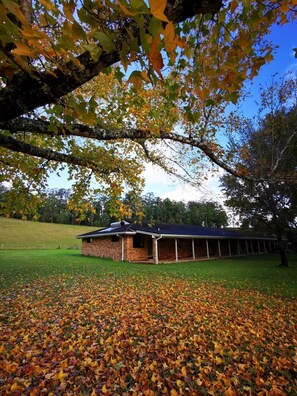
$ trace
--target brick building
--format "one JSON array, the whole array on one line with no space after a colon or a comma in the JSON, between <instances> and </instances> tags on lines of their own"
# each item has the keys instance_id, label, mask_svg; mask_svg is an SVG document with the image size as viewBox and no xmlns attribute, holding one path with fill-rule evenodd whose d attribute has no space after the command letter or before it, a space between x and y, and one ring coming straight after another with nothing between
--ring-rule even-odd
<instances>
[{"instance_id":1,"label":"brick building","mask_svg":"<svg viewBox=\"0 0 297 396\"><path fill-rule=\"evenodd\" d=\"M115 260L131 261L136 262L151 262L157 264L161 262L180 261L206 259L217 257L224 257L271 252L274 247L275 238L263 236L255 236L232 229L214 228L210 228L191 225L186 225L166 224L162 223L151 225L147 223L142 224L123 222L112 223L109 227L100 230L79 235L76 237L82 239L82 254L88 256L95 256L105 258L111 258Z\"/></svg>"}]
</instances>

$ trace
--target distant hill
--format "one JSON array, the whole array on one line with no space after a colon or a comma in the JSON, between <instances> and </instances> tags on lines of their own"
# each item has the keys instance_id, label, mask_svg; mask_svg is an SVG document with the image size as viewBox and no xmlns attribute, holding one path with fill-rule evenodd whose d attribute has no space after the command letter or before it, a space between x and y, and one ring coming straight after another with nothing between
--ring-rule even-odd
<instances>
[{"instance_id":1,"label":"distant hill","mask_svg":"<svg viewBox=\"0 0 297 396\"><path fill-rule=\"evenodd\" d=\"M76 235L98 229L98 227L93 227L85 226L44 223L5 218L0 216L0 249L43 249L76 248L80 248L81 244L81 240L75 239Z\"/></svg>"}]
</instances>

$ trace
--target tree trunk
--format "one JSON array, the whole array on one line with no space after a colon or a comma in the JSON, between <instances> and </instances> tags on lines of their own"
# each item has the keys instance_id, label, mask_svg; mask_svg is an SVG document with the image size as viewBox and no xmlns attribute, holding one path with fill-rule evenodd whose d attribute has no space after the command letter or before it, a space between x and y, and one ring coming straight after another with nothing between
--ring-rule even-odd
<instances>
[{"instance_id":1,"label":"tree trunk","mask_svg":"<svg viewBox=\"0 0 297 396\"><path fill-rule=\"evenodd\" d=\"M282 239L280 240L278 240L278 246L280 254L281 260L280 266L283 267L288 267L288 261L286 251L286 246Z\"/></svg>"}]
</instances>

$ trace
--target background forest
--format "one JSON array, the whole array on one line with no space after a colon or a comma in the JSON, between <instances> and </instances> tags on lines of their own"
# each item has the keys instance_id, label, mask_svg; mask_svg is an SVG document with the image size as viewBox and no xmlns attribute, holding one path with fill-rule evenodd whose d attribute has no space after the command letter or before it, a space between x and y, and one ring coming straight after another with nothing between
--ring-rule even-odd
<instances>
[{"instance_id":1,"label":"background forest","mask_svg":"<svg viewBox=\"0 0 297 396\"><path fill-rule=\"evenodd\" d=\"M182 201L177 201L155 197L153 193L149 193L141 197L143 215L143 219L151 222L158 221L169 223L175 223L192 224L204 226L222 227L228 224L227 214L221 205L215 202L201 201L203 202L190 201L186 203ZM44 196L44 203L37 211L28 216L27 220L37 220L42 222L66 224L77 224L77 217L74 211L70 210L67 203L71 193L71 189L50 189L45 191ZM104 195L97 195L92 203L93 210L88 212L83 220L79 220L79 224L102 227L107 226L113 221L118 220L111 215L110 198ZM0 192L0 206L4 204L6 200L11 200L11 191L2 186ZM125 205L131 207L131 218L134 220L132 213L135 213L133 199L127 194L123 199ZM22 215L12 212L11 217L20 219Z\"/></svg>"}]
</instances>

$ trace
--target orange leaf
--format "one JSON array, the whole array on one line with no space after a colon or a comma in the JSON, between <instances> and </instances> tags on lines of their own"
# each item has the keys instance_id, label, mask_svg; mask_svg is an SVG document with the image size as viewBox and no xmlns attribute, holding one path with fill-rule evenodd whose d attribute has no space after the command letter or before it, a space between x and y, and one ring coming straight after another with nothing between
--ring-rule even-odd
<instances>
[{"instance_id":1,"label":"orange leaf","mask_svg":"<svg viewBox=\"0 0 297 396\"><path fill-rule=\"evenodd\" d=\"M165 16L164 11L166 6L167 0L149 0L150 10L153 16L160 20L167 22L169 22L168 18Z\"/></svg>"},{"instance_id":2,"label":"orange leaf","mask_svg":"<svg viewBox=\"0 0 297 396\"><path fill-rule=\"evenodd\" d=\"M234 394L230 386L225 392L224 395L227 396L233 396Z\"/></svg>"},{"instance_id":3,"label":"orange leaf","mask_svg":"<svg viewBox=\"0 0 297 396\"><path fill-rule=\"evenodd\" d=\"M10 389L11 392L14 392L18 390L19 388L18 384L17 383L13 383L13 384Z\"/></svg>"},{"instance_id":4,"label":"orange leaf","mask_svg":"<svg viewBox=\"0 0 297 396\"><path fill-rule=\"evenodd\" d=\"M237 0L233 0L230 5L230 10L232 15L238 6L238 2Z\"/></svg>"},{"instance_id":5,"label":"orange leaf","mask_svg":"<svg viewBox=\"0 0 297 396\"><path fill-rule=\"evenodd\" d=\"M35 53L28 47L25 45L21 43L16 43L16 48L12 50L12 53L16 55L32 57L35 57Z\"/></svg>"},{"instance_id":6,"label":"orange leaf","mask_svg":"<svg viewBox=\"0 0 297 396\"><path fill-rule=\"evenodd\" d=\"M174 62L175 58L175 51L177 44L176 40L175 39L175 31L174 26L172 22L169 22L166 26L166 27L164 31L164 40L165 48L167 51L169 55L172 62Z\"/></svg>"},{"instance_id":7,"label":"orange leaf","mask_svg":"<svg viewBox=\"0 0 297 396\"><path fill-rule=\"evenodd\" d=\"M159 49L160 37L158 36L156 37L155 37L152 43L150 50L148 54L148 58L151 63L153 67L159 75L160 77L161 75L161 69L162 69L164 65L162 56Z\"/></svg>"},{"instance_id":8,"label":"orange leaf","mask_svg":"<svg viewBox=\"0 0 297 396\"><path fill-rule=\"evenodd\" d=\"M51 1L47 0L40 0L40 3L45 7L51 11L54 12L58 11L57 10L56 6L54 4L53 5Z\"/></svg>"}]
</instances>

